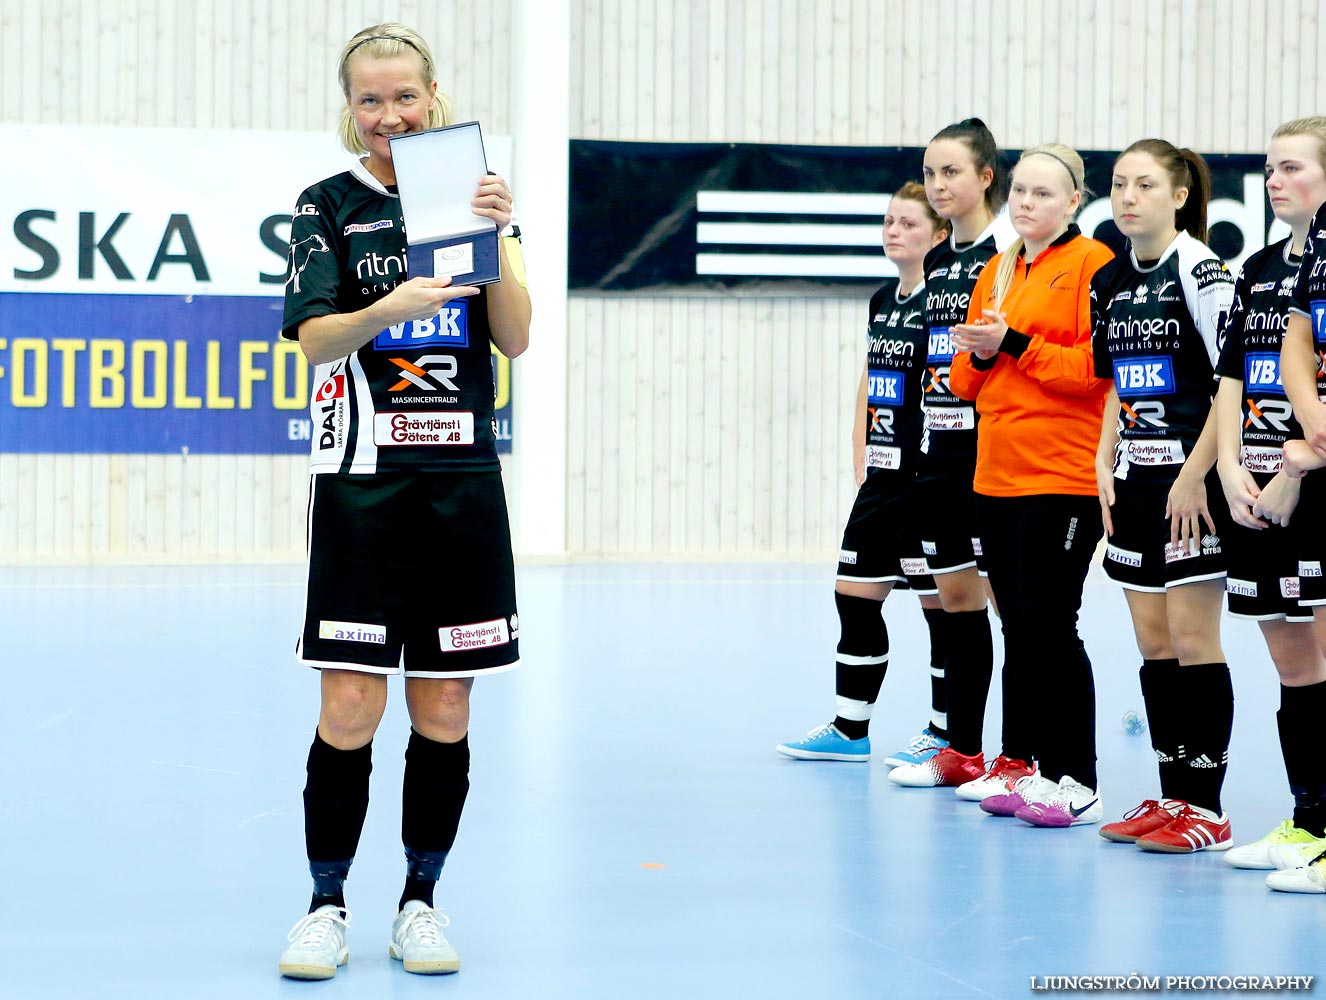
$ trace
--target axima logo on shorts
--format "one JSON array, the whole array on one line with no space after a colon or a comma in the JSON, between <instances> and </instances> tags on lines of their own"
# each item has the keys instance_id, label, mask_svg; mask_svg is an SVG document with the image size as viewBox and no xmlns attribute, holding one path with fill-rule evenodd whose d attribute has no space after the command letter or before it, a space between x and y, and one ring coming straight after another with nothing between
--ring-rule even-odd
<instances>
[{"instance_id":1,"label":"axima logo on shorts","mask_svg":"<svg viewBox=\"0 0 1326 1000\"><path fill-rule=\"evenodd\" d=\"M467 347L469 342L468 331L468 303L462 300L455 304L446 306L435 316L420 320L409 321L386 328L374 337L373 344L375 350L398 350L405 347L422 346Z\"/></svg>"},{"instance_id":2,"label":"axima logo on shorts","mask_svg":"<svg viewBox=\"0 0 1326 1000\"><path fill-rule=\"evenodd\" d=\"M510 633L507 621L501 618L492 621L439 628L440 648L442 652L467 651L504 645L510 642Z\"/></svg>"},{"instance_id":3,"label":"axima logo on shorts","mask_svg":"<svg viewBox=\"0 0 1326 1000\"><path fill-rule=\"evenodd\" d=\"M386 627L362 623L331 621L320 621L319 638L336 641L357 642L386 645Z\"/></svg>"}]
</instances>

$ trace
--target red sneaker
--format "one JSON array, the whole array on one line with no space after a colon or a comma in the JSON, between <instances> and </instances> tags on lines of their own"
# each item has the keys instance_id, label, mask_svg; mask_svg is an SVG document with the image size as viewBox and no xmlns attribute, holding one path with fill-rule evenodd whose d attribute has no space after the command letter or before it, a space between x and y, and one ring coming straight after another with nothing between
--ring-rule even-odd
<instances>
[{"instance_id":1,"label":"red sneaker","mask_svg":"<svg viewBox=\"0 0 1326 1000\"><path fill-rule=\"evenodd\" d=\"M1220 817L1212 819L1186 804L1168 825L1138 838L1135 845L1145 851L1169 853L1192 853L1203 850L1222 851L1230 849L1233 845L1230 823L1227 813L1222 813Z\"/></svg>"},{"instance_id":2,"label":"red sneaker","mask_svg":"<svg viewBox=\"0 0 1326 1000\"><path fill-rule=\"evenodd\" d=\"M921 763L896 767L888 773L889 780L907 787L957 786L985 775L985 766L982 752L971 756L961 754L949 747L945 747L936 755Z\"/></svg>"},{"instance_id":3,"label":"red sneaker","mask_svg":"<svg viewBox=\"0 0 1326 1000\"><path fill-rule=\"evenodd\" d=\"M1141 837L1167 826L1186 808L1187 804L1179 800L1167 799L1162 801L1146 800L1126 814L1122 820L1102 826L1098 832L1104 838L1113 842L1134 843Z\"/></svg>"}]
</instances>

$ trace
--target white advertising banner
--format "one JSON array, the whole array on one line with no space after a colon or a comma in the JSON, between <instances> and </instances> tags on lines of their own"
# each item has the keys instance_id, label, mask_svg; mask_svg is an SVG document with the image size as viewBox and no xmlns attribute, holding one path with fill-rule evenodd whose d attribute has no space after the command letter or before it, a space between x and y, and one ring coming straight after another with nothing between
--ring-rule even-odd
<instances>
[{"instance_id":1,"label":"white advertising banner","mask_svg":"<svg viewBox=\"0 0 1326 1000\"><path fill-rule=\"evenodd\" d=\"M119 128L51 125L0 125L0 142L10 153L0 194L0 292L263 296L282 295L290 218L301 190L350 166L353 161L331 133ZM489 167L509 179L510 137L485 135Z\"/></svg>"}]
</instances>

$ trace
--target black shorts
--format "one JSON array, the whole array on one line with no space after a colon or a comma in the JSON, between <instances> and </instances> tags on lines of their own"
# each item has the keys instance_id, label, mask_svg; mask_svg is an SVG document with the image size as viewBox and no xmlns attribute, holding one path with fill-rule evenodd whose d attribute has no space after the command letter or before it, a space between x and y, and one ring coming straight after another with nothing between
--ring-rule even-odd
<instances>
[{"instance_id":1,"label":"black shorts","mask_svg":"<svg viewBox=\"0 0 1326 1000\"><path fill-rule=\"evenodd\" d=\"M1300 583L1300 605L1306 608L1326 606L1326 580L1323 576L1323 568L1326 564L1326 535L1320 527L1326 514L1326 471L1313 471L1302 480L1299 502L1290 522L1290 529L1297 529L1298 574Z\"/></svg>"},{"instance_id":2,"label":"black shorts","mask_svg":"<svg viewBox=\"0 0 1326 1000\"><path fill-rule=\"evenodd\" d=\"M940 575L974 567L985 576L985 568L979 535L976 496L973 489L974 464L961 463L921 469L915 489L923 552L933 575Z\"/></svg>"},{"instance_id":3,"label":"black shorts","mask_svg":"<svg viewBox=\"0 0 1326 1000\"><path fill-rule=\"evenodd\" d=\"M837 575L839 581L894 584L896 589L907 589L926 595L939 593L922 552L917 524L914 480L899 485L893 476L877 473L869 476L859 490L844 531Z\"/></svg>"},{"instance_id":4,"label":"black shorts","mask_svg":"<svg viewBox=\"0 0 1326 1000\"><path fill-rule=\"evenodd\" d=\"M296 650L300 662L316 668L329 667L381 674L461 677L500 672L518 665L518 624L509 526L501 474L497 471L480 473L377 474L359 475L322 474L312 477L308 532L308 575L303 630Z\"/></svg>"},{"instance_id":5,"label":"black shorts","mask_svg":"<svg viewBox=\"0 0 1326 1000\"><path fill-rule=\"evenodd\" d=\"M1226 580L1227 602L1230 616L1261 621L1282 619L1297 622L1310 622L1313 616L1311 610L1300 605L1299 555L1301 547L1299 520L1292 516L1288 527L1270 524L1266 529L1254 529L1231 523L1224 536L1228 560L1228 576Z\"/></svg>"},{"instance_id":6,"label":"black shorts","mask_svg":"<svg viewBox=\"0 0 1326 1000\"><path fill-rule=\"evenodd\" d=\"M1213 470L1205 480L1208 507L1216 528L1215 533L1207 533L1205 523L1200 543L1185 553L1170 546L1170 520L1164 516L1172 482L1158 483L1114 479L1115 502L1110 511L1114 534L1108 538L1104 564L1105 574L1128 590L1161 593L1171 587L1226 577L1227 559L1224 540L1232 523L1222 489Z\"/></svg>"}]
</instances>

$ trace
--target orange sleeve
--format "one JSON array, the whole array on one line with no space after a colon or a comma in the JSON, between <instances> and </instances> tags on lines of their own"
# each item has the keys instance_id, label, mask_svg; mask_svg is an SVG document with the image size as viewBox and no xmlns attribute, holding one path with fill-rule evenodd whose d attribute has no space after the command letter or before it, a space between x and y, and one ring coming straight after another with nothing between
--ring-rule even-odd
<instances>
[{"instance_id":1,"label":"orange sleeve","mask_svg":"<svg viewBox=\"0 0 1326 1000\"><path fill-rule=\"evenodd\" d=\"M973 367L970 352L955 353L950 369L949 386L954 395L965 400L974 401L993 370L993 366L987 369L979 370ZM982 314L990 298L996 273L1002 254L997 254L983 268L969 300L969 308L966 322L972 325L983 318ZM999 361L999 355L995 355L995 363Z\"/></svg>"},{"instance_id":2,"label":"orange sleeve","mask_svg":"<svg viewBox=\"0 0 1326 1000\"><path fill-rule=\"evenodd\" d=\"M1030 344L1018 360L1019 367L1027 376L1053 391L1070 396L1099 396L1107 390L1109 380L1096 378L1091 343L1092 325L1090 307L1090 282L1095 273L1113 258L1112 252L1105 246L1093 243L1083 258L1078 289L1077 314L1075 318L1074 342L1071 346L1054 344L1039 336L1032 336Z\"/></svg>"}]
</instances>

